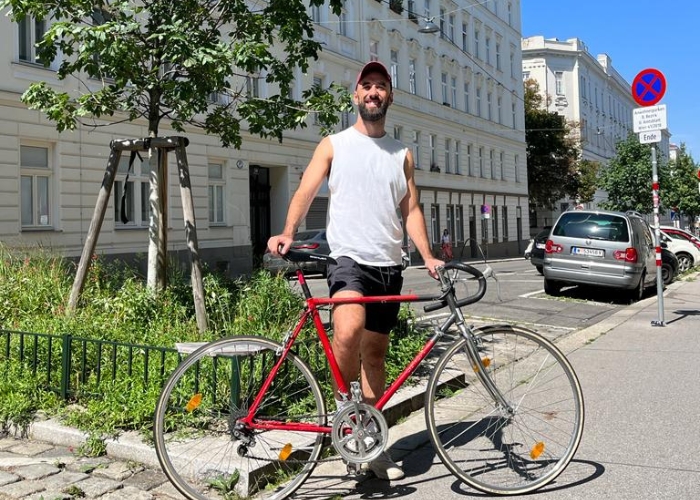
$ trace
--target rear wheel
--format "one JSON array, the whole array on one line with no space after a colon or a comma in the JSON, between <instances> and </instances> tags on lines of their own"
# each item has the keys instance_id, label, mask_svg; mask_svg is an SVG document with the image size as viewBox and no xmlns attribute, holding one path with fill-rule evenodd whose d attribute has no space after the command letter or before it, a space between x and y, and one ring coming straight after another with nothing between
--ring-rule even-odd
<instances>
[{"instance_id":1,"label":"rear wheel","mask_svg":"<svg viewBox=\"0 0 700 500\"><path fill-rule=\"evenodd\" d=\"M326 424L325 403L317 380L307 365L291 352L287 354L278 373L261 399L259 409L251 418L250 425L241 421L248 416L248 409L258 395L264 378L279 359L278 352L283 348L277 343L263 338L242 336L223 339L206 344L189 355L175 370L163 389L156 408L154 423L155 448L164 473L178 490L190 500L204 500L239 495L271 500L284 499L292 493L308 478L321 455L324 435L319 433L284 430L265 429L265 425L279 422Z\"/></svg>"},{"instance_id":2,"label":"rear wheel","mask_svg":"<svg viewBox=\"0 0 700 500\"><path fill-rule=\"evenodd\" d=\"M669 263L663 262L662 265L662 278L664 285L669 285L673 282L674 274L673 266Z\"/></svg>"},{"instance_id":3,"label":"rear wheel","mask_svg":"<svg viewBox=\"0 0 700 500\"><path fill-rule=\"evenodd\" d=\"M561 292L562 285L558 282L544 278L544 290L547 295L556 296L560 296Z\"/></svg>"},{"instance_id":4,"label":"rear wheel","mask_svg":"<svg viewBox=\"0 0 700 500\"><path fill-rule=\"evenodd\" d=\"M635 288L631 290L629 295L630 303L639 302L642 298L644 293L645 287L646 273L647 272L643 271L638 284Z\"/></svg>"},{"instance_id":5,"label":"rear wheel","mask_svg":"<svg viewBox=\"0 0 700 500\"><path fill-rule=\"evenodd\" d=\"M535 490L554 480L565 468L573 457L581 439L584 423L583 397L579 382L568 360L553 344L536 333L523 328L499 325L476 331L476 339L480 360L475 364L466 352L467 340L461 339L451 346L439 359L426 388L426 427L436 451L447 468L462 481L479 490L493 494L524 494ZM485 388L476 374L479 369L484 369L509 406L501 407Z\"/></svg>"}]
</instances>

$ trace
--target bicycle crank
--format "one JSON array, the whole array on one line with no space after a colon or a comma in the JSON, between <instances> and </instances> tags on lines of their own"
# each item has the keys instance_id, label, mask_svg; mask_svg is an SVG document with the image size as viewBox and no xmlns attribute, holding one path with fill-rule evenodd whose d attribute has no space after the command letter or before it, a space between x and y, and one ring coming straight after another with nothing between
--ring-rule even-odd
<instances>
[{"instance_id":1,"label":"bicycle crank","mask_svg":"<svg viewBox=\"0 0 700 500\"><path fill-rule=\"evenodd\" d=\"M388 439L388 426L382 413L370 405L353 401L348 404L334 415L331 436L332 444L342 458L350 463L367 463L378 457L386 447Z\"/></svg>"}]
</instances>

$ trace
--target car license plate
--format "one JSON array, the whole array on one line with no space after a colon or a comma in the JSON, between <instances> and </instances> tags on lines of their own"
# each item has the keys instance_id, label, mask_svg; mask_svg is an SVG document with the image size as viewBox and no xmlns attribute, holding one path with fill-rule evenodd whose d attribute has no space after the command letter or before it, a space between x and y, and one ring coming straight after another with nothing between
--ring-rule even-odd
<instances>
[{"instance_id":1,"label":"car license plate","mask_svg":"<svg viewBox=\"0 0 700 500\"><path fill-rule=\"evenodd\" d=\"M603 257L605 252L601 249L584 248L578 247L572 247L572 253L575 255L579 255L595 257Z\"/></svg>"},{"instance_id":2,"label":"car license plate","mask_svg":"<svg viewBox=\"0 0 700 500\"><path fill-rule=\"evenodd\" d=\"M537 243L536 246L536 248L541 249L543 249L547 246L543 243Z\"/></svg>"}]
</instances>

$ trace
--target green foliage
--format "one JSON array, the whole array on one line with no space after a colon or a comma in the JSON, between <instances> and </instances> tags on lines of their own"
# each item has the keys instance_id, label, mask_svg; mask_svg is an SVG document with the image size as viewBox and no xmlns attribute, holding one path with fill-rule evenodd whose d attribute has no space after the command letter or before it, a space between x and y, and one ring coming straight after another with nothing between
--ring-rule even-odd
<instances>
[{"instance_id":1,"label":"green foliage","mask_svg":"<svg viewBox=\"0 0 700 500\"><path fill-rule=\"evenodd\" d=\"M651 146L646 144L640 144L636 134L630 134L626 139L618 142L616 146L616 154L600 172L599 179L600 187L607 191L608 199L600 203L601 208L622 211L633 210L643 214L648 214L653 211ZM657 170L662 193L665 186L669 186L669 170L662 155L657 154ZM660 202L661 206L667 206L662 196Z\"/></svg>"},{"instance_id":2,"label":"green foliage","mask_svg":"<svg viewBox=\"0 0 700 500\"><path fill-rule=\"evenodd\" d=\"M552 208L557 201L567 195L576 195L579 187L576 165L578 151L574 142L569 136L570 128L564 117L554 112L547 111L544 98L539 92L539 87L536 81L528 80L524 83L525 107L525 120L527 151L528 190L530 202L538 206Z\"/></svg>"},{"instance_id":3,"label":"green foliage","mask_svg":"<svg viewBox=\"0 0 700 500\"><path fill-rule=\"evenodd\" d=\"M700 193L698 189L698 179L697 175L700 164L696 163L687 150L683 142L679 149L676 159L669 164L670 173L667 185L661 186L661 197L666 207L677 207L683 215L687 217L687 222L691 226L696 216L700 215Z\"/></svg>"},{"instance_id":4,"label":"green foliage","mask_svg":"<svg viewBox=\"0 0 700 500\"><path fill-rule=\"evenodd\" d=\"M601 166L599 162L588 160L582 160L578 162L576 173L572 179L570 193L574 199L581 203L585 203L593 201L595 193L598 187L598 176Z\"/></svg>"},{"instance_id":5,"label":"green foliage","mask_svg":"<svg viewBox=\"0 0 700 500\"><path fill-rule=\"evenodd\" d=\"M316 113L323 132L327 133L339 120L339 111L350 108L350 96L339 86L333 85L328 89L308 89L299 100L290 98L288 92L298 69L305 74L311 59L316 59L322 45L313 39L313 24L303 0L269 1L252 8L244 0L222 0L215 2L200 0L153 0L146 2L119 0L86 2L82 0L0 0L0 9L10 7L13 20L18 21L28 16L50 21L48 29L37 47L38 58L47 65L61 56L57 77L62 80L73 74L85 84L74 93L53 88L44 82L32 84L21 98L30 108L42 110L60 131L74 129L82 118L116 117L121 120L147 119L150 137L157 136L161 119L166 118L177 132L185 132L187 126L202 127L207 133L219 136L224 146L240 147L242 123L254 134L281 139L285 130L306 126L307 115ZM265 80L271 93L264 98L252 95L247 78ZM330 0L329 4L337 15L343 0ZM311 0L311 5L321 5L324 0ZM212 103L211 95L219 96Z\"/></svg>"}]
</instances>

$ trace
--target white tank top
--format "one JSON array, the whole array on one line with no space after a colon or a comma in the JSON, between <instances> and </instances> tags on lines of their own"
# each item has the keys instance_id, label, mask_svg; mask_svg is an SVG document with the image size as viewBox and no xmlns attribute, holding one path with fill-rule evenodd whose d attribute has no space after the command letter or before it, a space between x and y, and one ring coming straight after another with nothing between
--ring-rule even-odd
<instances>
[{"instance_id":1,"label":"white tank top","mask_svg":"<svg viewBox=\"0 0 700 500\"><path fill-rule=\"evenodd\" d=\"M379 266L399 265L401 261L401 245L403 233L400 218L399 204L407 194L407 184L403 165L408 150L403 144L387 135L381 138L371 138L351 127L329 137L333 148L333 156L328 184L330 189L327 234L332 257L348 256L360 264Z\"/></svg>"}]
</instances>

